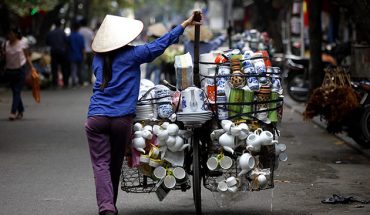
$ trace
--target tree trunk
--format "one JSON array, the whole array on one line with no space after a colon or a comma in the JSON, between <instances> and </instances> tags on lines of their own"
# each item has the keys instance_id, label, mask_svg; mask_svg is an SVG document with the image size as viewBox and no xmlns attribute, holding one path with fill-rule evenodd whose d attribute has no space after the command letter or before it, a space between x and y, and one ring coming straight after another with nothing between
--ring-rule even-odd
<instances>
[{"instance_id":1,"label":"tree trunk","mask_svg":"<svg viewBox=\"0 0 370 215\"><path fill-rule=\"evenodd\" d=\"M64 5L66 3L62 2L58 4L52 9L53 10L47 12L45 16L43 17L42 22L37 35L36 36L37 42L38 40L38 45L44 45L45 43L45 38L47 33L50 29L54 22L59 19L59 12L60 10Z\"/></svg>"},{"instance_id":2,"label":"tree trunk","mask_svg":"<svg viewBox=\"0 0 370 215\"><path fill-rule=\"evenodd\" d=\"M0 2L0 21L1 19L0 26L0 35L5 35L7 30L9 29L10 21L9 16L10 16L8 7L6 3L2 2Z\"/></svg>"},{"instance_id":3,"label":"tree trunk","mask_svg":"<svg viewBox=\"0 0 370 215\"><path fill-rule=\"evenodd\" d=\"M320 86L323 78L323 67L321 59L322 34L321 23L321 16L322 4L320 0L312 0L308 2L309 20L309 38L310 46L309 44L310 54L309 79L310 79L310 92L312 93L313 90Z\"/></svg>"}]
</instances>

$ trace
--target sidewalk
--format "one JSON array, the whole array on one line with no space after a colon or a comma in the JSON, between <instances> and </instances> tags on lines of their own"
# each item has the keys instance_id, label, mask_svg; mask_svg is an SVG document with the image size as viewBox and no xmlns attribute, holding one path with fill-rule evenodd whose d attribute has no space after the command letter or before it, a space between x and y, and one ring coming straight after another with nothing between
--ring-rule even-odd
<instances>
[{"instance_id":1,"label":"sidewalk","mask_svg":"<svg viewBox=\"0 0 370 215\"><path fill-rule=\"evenodd\" d=\"M355 142L351 137L347 136L346 132L341 133L333 135L335 136L341 140L347 145L354 150L362 154L367 158L370 159L370 148L368 149L364 148L360 145ZM284 98L284 104L295 112L301 115L302 115L305 110L306 104L304 103L300 103L296 102L289 97L289 95L285 95ZM320 117L317 117L313 118L312 122L323 129L326 130L326 124L324 120L322 121L321 122ZM303 115L302 117L302 122L303 120Z\"/></svg>"}]
</instances>

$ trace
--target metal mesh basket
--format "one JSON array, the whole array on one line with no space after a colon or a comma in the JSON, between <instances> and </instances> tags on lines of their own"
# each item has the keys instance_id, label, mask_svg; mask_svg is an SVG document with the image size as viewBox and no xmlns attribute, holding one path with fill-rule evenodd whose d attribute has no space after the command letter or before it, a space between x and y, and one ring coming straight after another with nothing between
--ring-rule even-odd
<instances>
[{"instance_id":1,"label":"metal mesh basket","mask_svg":"<svg viewBox=\"0 0 370 215\"><path fill-rule=\"evenodd\" d=\"M138 168L132 168L128 166L128 162L124 161L122 168L121 175L121 189L126 192L129 193L149 193L154 192L158 189L156 188L160 185L157 185L159 181L158 180L154 180L152 177L144 175ZM180 184L176 184L176 186L170 190L180 190L185 191L191 188L189 178L185 183Z\"/></svg>"},{"instance_id":2,"label":"metal mesh basket","mask_svg":"<svg viewBox=\"0 0 370 215\"><path fill-rule=\"evenodd\" d=\"M256 160L256 164L259 169L268 170L270 173L267 179L267 184L262 188L258 186L257 178L251 179L246 176L248 175L244 175L239 178L240 182L239 191L256 191L270 189L274 187L274 169L276 168L275 164L276 160L275 155L275 146L267 146L261 148L260 155L254 156ZM206 168L206 173L204 179L204 187L212 192L219 192L217 188L219 180L224 180L228 178L233 176L237 178L241 170L237 164L237 157L241 155L240 153L232 157L233 164L230 168L226 170L221 168L216 169L218 170L211 171ZM210 153L209 157L213 155Z\"/></svg>"}]
</instances>

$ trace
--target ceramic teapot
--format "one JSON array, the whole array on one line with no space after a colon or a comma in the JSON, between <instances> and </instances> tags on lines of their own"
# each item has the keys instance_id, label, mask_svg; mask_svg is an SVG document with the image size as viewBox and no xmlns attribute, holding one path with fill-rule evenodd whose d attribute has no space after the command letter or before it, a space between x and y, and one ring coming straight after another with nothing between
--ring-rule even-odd
<instances>
[{"instance_id":1,"label":"ceramic teapot","mask_svg":"<svg viewBox=\"0 0 370 215\"><path fill-rule=\"evenodd\" d=\"M221 135L219 139L219 143L223 148L226 151L230 152L232 155L234 152L234 150L236 146L235 143L235 136L232 135L228 133L225 133Z\"/></svg>"},{"instance_id":2,"label":"ceramic teapot","mask_svg":"<svg viewBox=\"0 0 370 215\"><path fill-rule=\"evenodd\" d=\"M144 138L143 136L142 138L142 131L136 131L134 135L135 138L132 140L133 146L136 150L144 154L145 154L145 150L144 149L146 146L146 142Z\"/></svg>"},{"instance_id":3,"label":"ceramic teapot","mask_svg":"<svg viewBox=\"0 0 370 215\"><path fill-rule=\"evenodd\" d=\"M181 151L186 150L184 149L190 146L190 144L184 144L184 139L179 136L176 136L176 141L174 145L170 146L168 146L168 149L173 152Z\"/></svg>"}]
</instances>

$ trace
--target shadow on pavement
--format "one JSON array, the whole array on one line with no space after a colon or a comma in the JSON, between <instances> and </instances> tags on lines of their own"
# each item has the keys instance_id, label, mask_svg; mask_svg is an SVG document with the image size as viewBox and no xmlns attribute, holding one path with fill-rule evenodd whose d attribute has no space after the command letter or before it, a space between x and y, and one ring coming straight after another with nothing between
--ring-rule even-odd
<instances>
[{"instance_id":1,"label":"shadow on pavement","mask_svg":"<svg viewBox=\"0 0 370 215\"><path fill-rule=\"evenodd\" d=\"M259 211L244 209L246 210L235 210L231 208L226 208L224 209L219 209L219 211L209 211L205 210L203 211L203 215L226 215L224 214L231 215L247 215L245 214L252 215L286 215L291 214L300 215L307 214L305 213L301 213L294 211L286 211L272 212L268 210L257 210ZM119 215L123 214L128 215L140 214L141 215L156 215L160 214L173 215L196 215L195 210L177 210L173 208L169 211L164 212L163 209L150 209L139 208L130 210L120 211Z\"/></svg>"}]
</instances>

